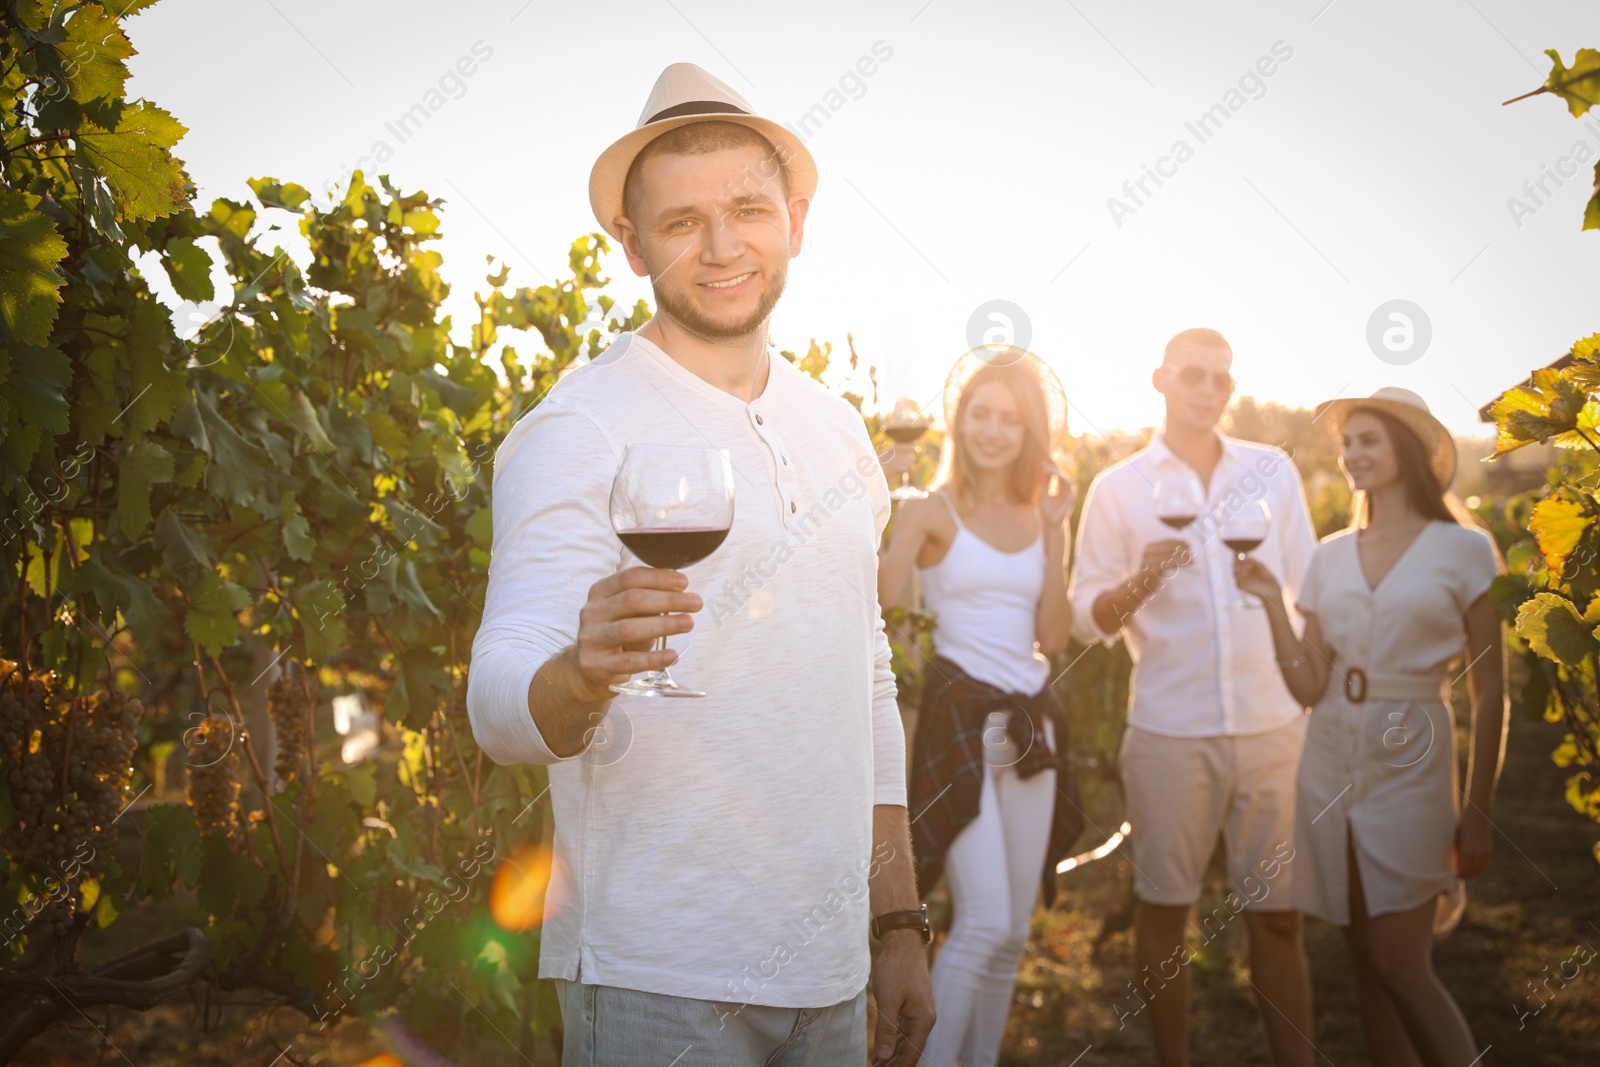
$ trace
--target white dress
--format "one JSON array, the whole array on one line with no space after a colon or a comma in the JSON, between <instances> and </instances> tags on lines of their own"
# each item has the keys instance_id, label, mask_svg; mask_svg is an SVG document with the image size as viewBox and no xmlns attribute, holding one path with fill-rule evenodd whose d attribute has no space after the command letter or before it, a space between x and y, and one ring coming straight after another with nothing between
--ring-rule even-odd
<instances>
[{"instance_id":1,"label":"white dress","mask_svg":"<svg viewBox=\"0 0 1600 1067\"><path fill-rule=\"evenodd\" d=\"M1346 827L1351 835L1369 916L1410 910L1442 894L1457 894L1457 876L1450 866L1459 813L1457 751L1449 697L1449 663L1464 651L1465 612L1488 588L1498 572L1492 542L1483 531L1435 519L1424 527L1374 590L1368 587L1359 558L1354 528L1324 538L1311 559L1297 602L1303 612L1314 613L1334 656L1327 689L1311 714L1298 773L1293 903L1300 910L1341 926L1349 923Z\"/></svg>"}]
</instances>

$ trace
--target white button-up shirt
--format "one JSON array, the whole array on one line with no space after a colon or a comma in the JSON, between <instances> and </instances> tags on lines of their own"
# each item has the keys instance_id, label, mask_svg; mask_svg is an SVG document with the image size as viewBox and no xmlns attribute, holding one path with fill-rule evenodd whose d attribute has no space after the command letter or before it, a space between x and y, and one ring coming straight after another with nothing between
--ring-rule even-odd
<instances>
[{"instance_id":1,"label":"white button-up shirt","mask_svg":"<svg viewBox=\"0 0 1600 1067\"><path fill-rule=\"evenodd\" d=\"M493 551L482 622L473 645L467 703L475 739L495 762L548 764L556 867L547 895L538 975L687 997L786 1007L819 1007L854 997L869 978L867 878L888 858L872 851L873 806L906 804L904 737L876 589L877 547L889 513L888 489L860 414L769 349L770 373L764 392L750 403L708 384L637 333L624 333L595 361L573 371L512 428L497 454L493 477ZM692 630L666 639L681 657L670 669L679 684L707 692L700 700L615 696L596 741L582 754L558 761L537 730L528 707L529 683L540 665L576 640L579 612L593 583L638 560L626 555L609 519L608 498L624 445L640 442L727 449L735 475L734 520L725 542L705 560L685 567L689 588L705 600Z\"/></svg>"},{"instance_id":2,"label":"white button-up shirt","mask_svg":"<svg viewBox=\"0 0 1600 1067\"><path fill-rule=\"evenodd\" d=\"M1201 518L1177 532L1158 519L1153 500L1154 485L1163 478L1192 478L1199 486L1199 475L1172 452L1158 432L1144 449L1102 471L1093 481L1084 502L1069 593L1073 607L1075 636L1081 641L1113 644L1119 633L1104 633L1092 617L1094 600L1138 574L1146 545L1175 536L1188 542L1196 559L1165 580L1145 604L1125 620L1123 629L1134 664L1127 721L1143 730L1173 736L1241 735L1266 731L1294 719L1303 712L1286 688L1277 665L1266 612L1253 597L1250 609L1231 606L1241 595L1233 579L1234 554L1221 540L1219 517L1251 500L1265 499L1271 516L1267 538L1251 553L1288 587L1287 604L1292 605L1316 543L1298 472L1285 452L1219 435L1224 451L1211 477Z\"/></svg>"}]
</instances>

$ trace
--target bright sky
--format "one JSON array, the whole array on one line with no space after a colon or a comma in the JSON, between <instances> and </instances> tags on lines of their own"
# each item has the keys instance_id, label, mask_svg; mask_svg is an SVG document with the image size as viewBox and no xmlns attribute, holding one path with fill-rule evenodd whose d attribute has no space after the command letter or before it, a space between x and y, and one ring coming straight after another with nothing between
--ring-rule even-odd
<instances>
[{"instance_id":1,"label":"bright sky","mask_svg":"<svg viewBox=\"0 0 1600 1067\"><path fill-rule=\"evenodd\" d=\"M934 399L986 301L1008 300L1027 315L1035 349L1065 381L1075 431L1140 428L1161 418L1148 375L1169 335L1196 324L1219 328L1232 342L1241 392L1297 406L1396 384L1416 390L1458 432L1481 433L1474 408L1599 327L1600 232L1579 230L1600 149L1600 109L1579 122L1552 96L1499 106L1540 84L1550 68L1542 48L1600 47L1600 5L1573 0L1532 5L1511 0L1249 0L1227 4L925 0L820 2L793 9L723 0L643 0L576 7L547 0L339 0L165 0L127 25L137 49L129 90L169 109L191 129L178 148L203 197L248 195L245 179L268 174L321 191L384 141L393 181L446 199L443 243L457 331L469 325L486 254L505 258L515 285L562 277L571 240L599 228L588 207L587 178L597 154L632 127L661 68L693 61L740 91L761 115L793 123L816 103L838 107L807 141L821 172L805 241L770 329L780 347L802 350L812 336L844 351L846 332L879 371L885 409L899 393ZM1429 347L1379 359L1368 343L1368 319L1389 300L1409 300L1432 325ZM623 306L651 293L615 248L606 263ZM420 102L437 110L404 142L387 125ZM1216 103L1234 109L1203 140L1188 127ZM854 67L877 49L875 73L862 79ZM1136 186L1147 166L1168 176Z\"/></svg>"}]
</instances>

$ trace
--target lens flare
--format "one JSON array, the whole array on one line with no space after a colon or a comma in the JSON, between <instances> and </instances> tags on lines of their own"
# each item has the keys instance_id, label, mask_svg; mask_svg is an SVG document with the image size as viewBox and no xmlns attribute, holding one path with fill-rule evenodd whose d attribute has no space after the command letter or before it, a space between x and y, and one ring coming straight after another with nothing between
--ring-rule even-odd
<instances>
[{"instance_id":1,"label":"lens flare","mask_svg":"<svg viewBox=\"0 0 1600 1067\"><path fill-rule=\"evenodd\" d=\"M559 914L565 902L567 879L556 854L545 844L530 844L518 848L502 858L496 869L489 893L489 910L494 922L506 932L518 933L533 929Z\"/></svg>"}]
</instances>

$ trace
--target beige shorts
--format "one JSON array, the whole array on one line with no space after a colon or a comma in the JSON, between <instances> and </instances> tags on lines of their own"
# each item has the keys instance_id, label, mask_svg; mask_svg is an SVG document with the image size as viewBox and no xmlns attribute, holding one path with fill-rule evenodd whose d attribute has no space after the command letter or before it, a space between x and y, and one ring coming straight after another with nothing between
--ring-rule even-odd
<instances>
[{"instance_id":1,"label":"beige shorts","mask_svg":"<svg viewBox=\"0 0 1600 1067\"><path fill-rule=\"evenodd\" d=\"M1202 880L1220 830L1224 837L1234 910L1290 910L1289 880L1292 872L1297 767L1306 730L1305 715L1265 732L1239 736L1171 737L1128 726L1118 754L1127 807L1135 893L1141 900L1158 905L1191 905L1199 899Z\"/></svg>"}]
</instances>

